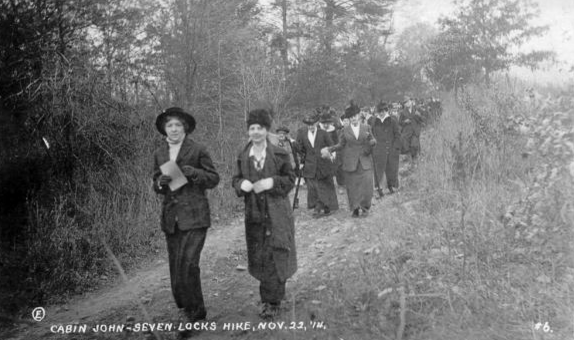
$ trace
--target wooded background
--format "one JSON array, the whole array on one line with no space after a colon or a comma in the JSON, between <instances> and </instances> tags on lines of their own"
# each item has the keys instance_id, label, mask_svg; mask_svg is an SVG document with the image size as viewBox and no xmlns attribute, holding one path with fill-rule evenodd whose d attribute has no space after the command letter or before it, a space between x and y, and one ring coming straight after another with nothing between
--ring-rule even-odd
<instances>
[{"instance_id":1,"label":"wooded background","mask_svg":"<svg viewBox=\"0 0 574 340\"><path fill-rule=\"evenodd\" d=\"M164 244L158 224L159 200L151 188L151 153L162 141L154 126L155 115L169 106L179 106L191 112L199 123L193 137L207 145L223 181L209 194L215 223L240 213L241 202L235 198L229 183L239 145L246 141L245 114L251 108L264 102L275 110L274 127L285 125L295 128L304 114L325 103L341 111L351 98L362 105L373 105L380 100L401 100L406 93L423 98L472 84L491 85L494 72L507 70L510 65L536 66L539 61L551 58L551 52L520 53L518 47L532 36L543 35L545 28L532 26L529 20L535 17L535 6L508 0L476 0L461 2L458 16L441 20L439 28L419 23L405 30L391 47L388 38L396 34L392 21L397 0L277 0L263 4L256 0L174 0L164 1L56 0L0 1L0 129L2 166L0 172L1 311L15 314L26 306L47 304L70 294L84 291L113 271L101 242L103 238L128 268Z\"/></svg>"}]
</instances>

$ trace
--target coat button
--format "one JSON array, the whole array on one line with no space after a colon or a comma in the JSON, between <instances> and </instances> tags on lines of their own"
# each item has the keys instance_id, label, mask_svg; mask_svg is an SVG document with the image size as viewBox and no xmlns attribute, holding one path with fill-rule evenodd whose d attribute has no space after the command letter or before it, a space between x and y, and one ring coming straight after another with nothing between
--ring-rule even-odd
<instances>
[{"instance_id":1,"label":"coat button","mask_svg":"<svg viewBox=\"0 0 574 340\"><path fill-rule=\"evenodd\" d=\"M271 233L268 229L266 232L266 236L270 236L271 234Z\"/></svg>"}]
</instances>

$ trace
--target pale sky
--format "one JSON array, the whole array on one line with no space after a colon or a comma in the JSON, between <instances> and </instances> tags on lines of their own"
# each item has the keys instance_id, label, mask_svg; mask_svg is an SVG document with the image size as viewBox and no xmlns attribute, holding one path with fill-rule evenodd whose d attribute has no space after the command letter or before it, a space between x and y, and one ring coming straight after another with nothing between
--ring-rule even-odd
<instances>
[{"instance_id":1,"label":"pale sky","mask_svg":"<svg viewBox=\"0 0 574 340\"><path fill-rule=\"evenodd\" d=\"M531 0L539 5L540 17L532 24L549 26L549 30L542 38L533 39L522 47L525 52L535 49L550 50L556 52L559 65L548 65L547 70L532 72L527 69L516 68L512 69L512 73L525 79L542 83L547 82L562 83L570 80L574 82L574 72L568 72L570 68L574 66L574 0ZM452 0L399 0L395 7L394 26L396 34L391 36L390 43L399 36L403 29L419 22L425 22L438 27L437 22L439 17L452 15L455 8ZM261 4L268 5L271 0L260 0Z\"/></svg>"},{"instance_id":2,"label":"pale sky","mask_svg":"<svg viewBox=\"0 0 574 340\"><path fill-rule=\"evenodd\" d=\"M549 25L549 30L544 37L533 39L523 46L523 50L543 49L555 51L558 59L563 65L552 66L549 70L533 72L529 70L514 68L512 72L527 80L542 82L563 82L569 80L574 80L574 72L567 72L574 63L574 0L533 0L539 5L540 17L533 23L537 25ZM418 22L424 22L435 25L439 17L452 15L455 7L452 0L399 0L396 8L394 22L397 33L395 37L405 28Z\"/></svg>"}]
</instances>

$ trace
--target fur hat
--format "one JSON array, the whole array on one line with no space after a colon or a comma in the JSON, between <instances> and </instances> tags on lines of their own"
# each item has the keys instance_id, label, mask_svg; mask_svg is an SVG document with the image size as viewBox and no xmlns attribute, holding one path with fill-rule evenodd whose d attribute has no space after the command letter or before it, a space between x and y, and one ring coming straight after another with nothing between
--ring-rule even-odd
<instances>
[{"instance_id":1,"label":"fur hat","mask_svg":"<svg viewBox=\"0 0 574 340\"><path fill-rule=\"evenodd\" d=\"M167 135L165 131L165 125L169 117L176 117L182 120L188 127L185 132L189 134L193 132L196 126L196 121L192 115L185 111L181 108L177 107L172 107L163 111L157 116L155 124L158 131L163 135Z\"/></svg>"},{"instance_id":2,"label":"fur hat","mask_svg":"<svg viewBox=\"0 0 574 340\"><path fill-rule=\"evenodd\" d=\"M322 123L332 123L334 122L333 118L329 112L325 111L320 115L319 120Z\"/></svg>"},{"instance_id":3,"label":"fur hat","mask_svg":"<svg viewBox=\"0 0 574 340\"><path fill-rule=\"evenodd\" d=\"M270 130L272 122L271 114L270 110L262 109L254 109L249 112L247 120L247 125L248 129L251 125L256 124L258 124L263 127L264 127L268 130Z\"/></svg>"}]
</instances>

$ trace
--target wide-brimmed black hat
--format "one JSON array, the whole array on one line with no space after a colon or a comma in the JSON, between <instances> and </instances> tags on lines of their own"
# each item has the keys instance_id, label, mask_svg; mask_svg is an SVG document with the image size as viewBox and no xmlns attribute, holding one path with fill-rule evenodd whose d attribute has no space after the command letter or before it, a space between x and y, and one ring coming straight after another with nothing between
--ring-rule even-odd
<instances>
[{"instance_id":1,"label":"wide-brimmed black hat","mask_svg":"<svg viewBox=\"0 0 574 340\"><path fill-rule=\"evenodd\" d=\"M157 116L155 124L158 131L163 135L167 135L165 131L165 126L168 117L176 117L180 119L188 125L188 129L187 129L186 133L189 134L193 132L196 126L196 121L194 117L189 113L178 107L172 107L163 111Z\"/></svg>"},{"instance_id":2,"label":"wide-brimmed black hat","mask_svg":"<svg viewBox=\"0 0 574 340\"><path fill-rule=\"evenodd\" d=\"M303 123L307 125L311 125L317 123L319 120L319 115L316 113L314 112L309 114L303 119Z\"/></svg>"},{"instance_id":3,"label":"wide-brimmed black hat","mask_svg":"<svg viewBox=\"0 0 574 340\"><path fill-rule=\"evenodd\" d=\"M328 112L324 112L320 115L319 120L322 123L333 123L334 121L332 115Z\"/></svg>"},{"instance_id":4,"label":"wide-brimmed black hat","mask_svg":"<svg viewBox=\"0 0 574 340\"><path fill-rule=\"evenodd\" d=\"M350 102L352 103L345 109L345 116L346 118L350 118L360 113L361 110L360 109L358 105L354 104L354 102Z\"/></svg>"},{"instance_id":5,"label":"wide-brimmed black hat","mask_svg":"<svg viewBox=\"0 0 574 340\"><path fill-rule=\"evenodd\" d=\"M378 103L376 107L377 112L381 112L386 111L389 109L388 104L385 102L382 101Z\"/></svg>"},{"instance_id":6,"label":"wide-brimmed black hat","mask_svg":"<svg viewBox=\"0 0 574 340\"><path fill-rule=\"evenodd\" d=\"M282 131L286 133L288 133L291 131L285 126L280 126L280 127L276 129L276 132L278 132Z\"/></svg>"},{"instance_id":7,"label":"wide-brimmed black hat","mask_svg":"<svg viewBox=\"0 0 574 340\"><path fill-rule=\"evenodd\" d=\"M268 130L270 130L272 124L271 111L266 109L254 109L249 112L247 120L247 125L248 129L251 125L256 124L258 124L263 127L264 127Z\"/></svg>"}]
</instances>

